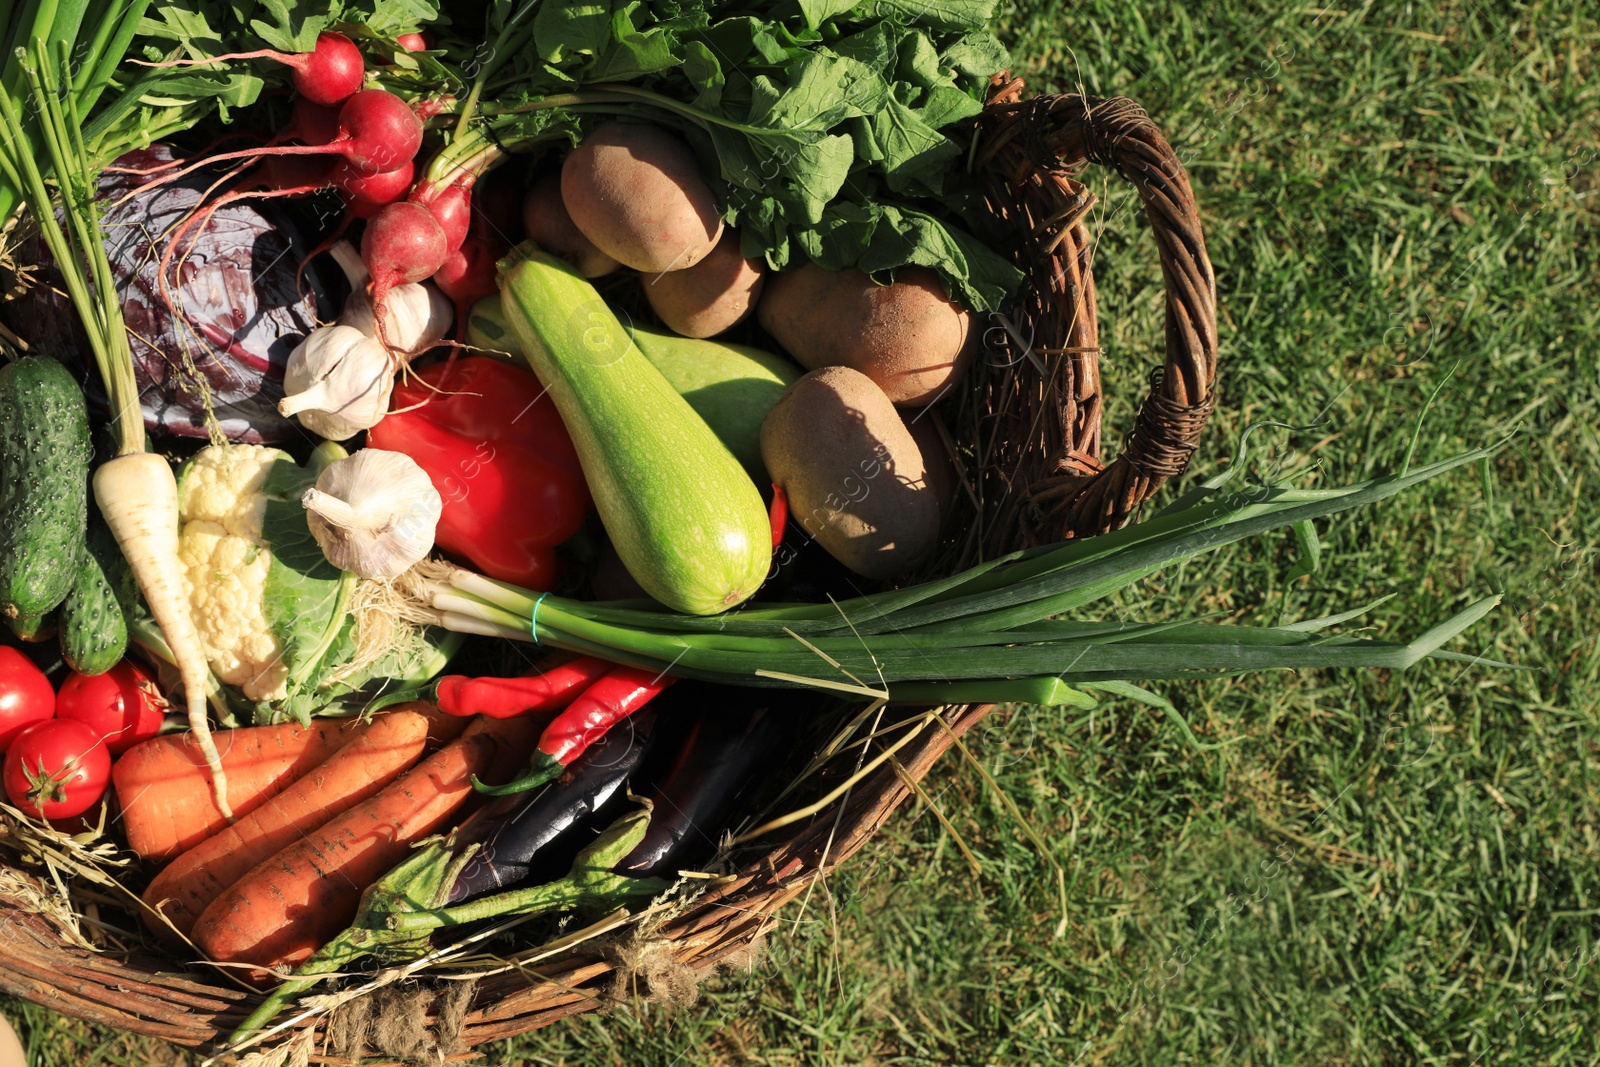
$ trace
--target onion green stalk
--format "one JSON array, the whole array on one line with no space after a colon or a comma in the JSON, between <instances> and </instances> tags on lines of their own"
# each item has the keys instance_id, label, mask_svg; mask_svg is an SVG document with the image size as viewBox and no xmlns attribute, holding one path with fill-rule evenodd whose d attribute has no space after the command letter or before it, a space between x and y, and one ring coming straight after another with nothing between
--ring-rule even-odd
<instances>
[{"instance_id":1,"label":"onion green stalk","mask_svg":"<svg viewBox=\"0 0 1600 1067\"><path fill-rule=\"evenodd\" d=\"M538 643L692 678L745 685L812 686L892 700L943 703L1010 701L1049 704L1093 702L1082 690L1200 672L1234 674L1265 670L1334 667L1406 668L1427 656L1509 666L1445 651L1443 646L1494 608L1498 596L1482 597L1406 643L1322 632L1357 616L1358 610L1294 625L1263 627L1194 620L1158 623L1088 621L1079 612L1169 565L1277 527L1293 526L1384 499L1430 478L1493 454L1480 448L1423 468L1327 491L1268 486L1246 492L1224 490L1244 459L1151 520L1105 535L1008 555L935 582L828 604L755 605L709 619L618 603L589 603L517 588L452 565L431 564L426 578L412 583L416 596L442 626Z\"/></svg>"}]
</instances>

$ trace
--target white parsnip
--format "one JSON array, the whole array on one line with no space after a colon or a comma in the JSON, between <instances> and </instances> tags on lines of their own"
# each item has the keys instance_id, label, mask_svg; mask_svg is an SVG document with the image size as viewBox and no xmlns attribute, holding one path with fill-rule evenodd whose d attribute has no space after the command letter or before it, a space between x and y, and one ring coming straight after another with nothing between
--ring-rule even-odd
<instances>
[{"instance_id":1,"label":"white parsnip","mask_svg":"<svg viewBox=\"0 0 1600 1067\"><path fill-rule=\"evenodd\" d=\"M191 614L179 556L179 521L176 479L164 456L147 452L138 387L120 300L94 296L118 291L94 204L96 172L85 149L72 95L56 81L56 66L41 40L21 55L32 104L13 100L0 85L0 177L24 193L31 217L54 261L82 325L110 407L119 455L96 469L92 481L95 501L136 579L181 675L190 725L210 769L219 810L231 819L225 774L207 723L207 692L210 672ZM22 125L22 116L33 113L41 134L43 168ZM60 213L43 176L48 168L54 170Z\"/></svg>"},{"instance_id":2,"label":"white parsnip","mask_svg":"<svg viewBox=\"0 0 1600 1067\"><path fill-rule=\"evenodd\" d=\"M181 678L190 728L211 772L218 810L231 820L233 815L227 799L227 778L208 726L206 693L209 669L192 617L179 556L179 509L177 484L167 459L157 453L140 452L122 455L103 464L93 475L93 490L98 507L137 580L147 604L173 656Z\"/></svg>"}]
</instances>

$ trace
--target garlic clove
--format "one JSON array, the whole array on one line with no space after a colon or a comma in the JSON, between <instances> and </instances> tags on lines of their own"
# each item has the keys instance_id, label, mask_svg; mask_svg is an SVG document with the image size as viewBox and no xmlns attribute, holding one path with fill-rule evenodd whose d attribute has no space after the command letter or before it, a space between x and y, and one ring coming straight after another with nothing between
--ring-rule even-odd
<instances>
[{"instance_id":1,"label":"garlic clove","mask_svg":"<svg viewBox=\"0 0 1600 1067\"><path fill-rule=\"evenodd\" d=\"M397 577L430 553L443 501L428 475L412 458L402 453L368 448L330 464L302 496L309 527L330 563L361 578L386 579Z\"/></svg>"}]
</instances>

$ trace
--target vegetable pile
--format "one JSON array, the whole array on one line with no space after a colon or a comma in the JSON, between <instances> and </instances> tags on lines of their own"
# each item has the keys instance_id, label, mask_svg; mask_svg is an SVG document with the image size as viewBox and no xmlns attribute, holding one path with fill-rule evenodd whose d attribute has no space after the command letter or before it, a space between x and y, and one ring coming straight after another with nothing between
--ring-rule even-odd
<instances>
[{"instance_id":1,"label":"vegetable pile","mask_svg":"<svg viewBox=\"0 0 1600 1067\"><path fill-rule=\"evenodd\" d=\"M739 808L772 797L770 763L828 696L848 702L1093 704L1098 692L1173 708L1139 680L1290 667L1406 667L1442 647L1494 605L1482 599L1405 643L1336 632L1365 609L1274 627L1096 618L1092 608L1165 566L1288 525L1316 561L1315 520L1377 501L1489 454L1483 450L1343 488L1233 490L1245 455L1153 517L1115 533L990 559L936 581L896 585L946 545L962 464L924 413L962 390L984 316L1015 296L1022 273L996 251L964 156L991 78L1007 64L984 1L927 6L891 0L629 3L498 0L441 13L429 0L322 5L23 1L0 79L0 216L19 212L39 269L13 329L32 346L0 371L0 735L7 797L24 817L109 835L141 863L140 915L167 950L276 990L236 1036L259 1029L295 994L369 956L386 965L419 960L469 921L636 905L712 855Z\"/></svg>"}]
</instances>

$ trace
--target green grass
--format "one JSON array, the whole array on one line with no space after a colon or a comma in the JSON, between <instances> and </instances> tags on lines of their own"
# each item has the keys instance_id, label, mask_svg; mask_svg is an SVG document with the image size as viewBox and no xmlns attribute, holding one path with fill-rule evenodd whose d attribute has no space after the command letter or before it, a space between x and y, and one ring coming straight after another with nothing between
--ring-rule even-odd
<instances>
[{"instance_id":1,"label":"green grass","mask_svg":"<svg viewBox=\"0 0 1600 1067\"><path fill-rule=\"evenodd\" d=\"M1506 591L1506 605L1456 644L1537 669L1505 674L1428 662L1405 674L1313 672L1162 686L1213 750L1194 751L1157 711L1110 701L1095 713L1024 710L976 735L973 752L1052 846L1039 856L973 765L947 758L926 786L980 866L976 879L942 823L914 805L816 896L751 973L712 985L696 1007L674 1014L650 1007L576 1019L491 1051L490 1062L541 1064L1592 1064L1600 1059L1600 720L1600 553L1600 474L1596 177L1600 172L1600 16L1585 0L1414 3L1141 5L1028 1L1006 14L1006 33L1034 87L1133 96L1166 128L1194 180L1220 285L1222 374L1218 414L1192 472L1218 470L1251 422L1291 423L1255 439L1262 472L1332 484L1399 467L1426 399L1438 392L1417 444L1418 462L1514 434L1494 463L1426 486L1327 529L1324 572L1284 584L1294 549L1287 535L1225 549L1146 584L1144 616L1216 610L1244 619L1300 617L1394 593L1370 618L1375 630L1411 633L1486 592ZM1110 188L1097 263L1113 427L1127 427L1145 369L1159 358L1161 303L1155 252L1129 193ZM184 1062L177 1054L14 1005L38 1066ZM1052 865L1066 872L1064 914Z\"/></svg>"}]
</instances>

